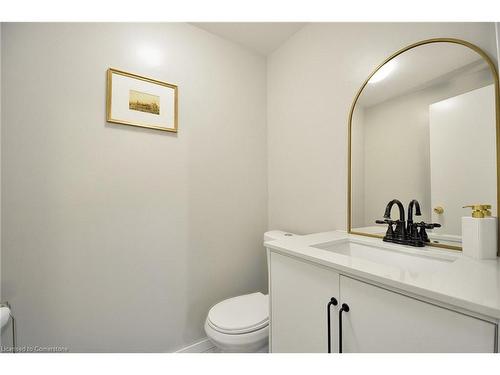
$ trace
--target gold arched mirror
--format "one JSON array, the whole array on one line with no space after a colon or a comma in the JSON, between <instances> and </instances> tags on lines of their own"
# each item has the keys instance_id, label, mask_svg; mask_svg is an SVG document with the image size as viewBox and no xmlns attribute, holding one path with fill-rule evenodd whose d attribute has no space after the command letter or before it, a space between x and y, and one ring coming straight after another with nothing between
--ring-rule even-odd
<instances>
[{"instance_id":1,"label":"gold arched mirror","mask_svg":"<svg viewBox=\"0 0 500 375\"><path fill-rule=\"evenodd\" d=\"M483 203L492 205L492 215L498 216L498 148L499 110L499 81L494 63L480 48L468 42L455 39L440 38L421 41L406 47L389 57L369 75L354 99L349 117L348 229L350 233L382 238L388 226L374 223L382 218L387 204L391 199L399 199L407 210L409 201L416 199L420 203L421 215L413 219L442 225L429 232L430 245L461 250L461 216L470 215L470 210L461 207L470 204ZM393 207L391 217L398 218L397 207Z\"/></svg>"}]
</instances>

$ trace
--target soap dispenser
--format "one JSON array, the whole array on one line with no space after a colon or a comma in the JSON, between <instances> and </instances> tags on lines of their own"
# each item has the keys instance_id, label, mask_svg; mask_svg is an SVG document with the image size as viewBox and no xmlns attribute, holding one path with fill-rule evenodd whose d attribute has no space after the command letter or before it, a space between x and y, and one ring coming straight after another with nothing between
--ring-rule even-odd
<instances>
[{"instance_id":1,"label":"soap dispenser","mask_svg":"<svg viewBox=\"0 0 500 375\"><path fill-rule=\"evenodd\" d=\"M476 259L496 259L497 255L497 218L491 216L491 205L482 204L465 206L464 208L468 207L472 208L472 215L462 217L462 249L464 255Z\"/></svg>"}]
</instances>

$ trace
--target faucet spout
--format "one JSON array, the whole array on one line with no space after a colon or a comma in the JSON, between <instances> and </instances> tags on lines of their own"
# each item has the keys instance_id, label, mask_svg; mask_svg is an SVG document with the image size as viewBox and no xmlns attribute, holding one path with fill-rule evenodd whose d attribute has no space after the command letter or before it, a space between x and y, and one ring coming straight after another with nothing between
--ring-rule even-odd
<instances>
[{"instance_id":1,"label":"faucet spout","mask_svg":"<svg viewBox=\"0 0 500 375\"><path fill-rule=\"evenodd\" d=\"M386 209L384 214L384 218L389 219L390 217L391 210L394 204L396 204L398 206L399 210L399 220L404 222L405 220L405 216L404 207L402 203L397 199L393 199L387 204Z\"/></svg>"},{"instance_id":2,"label":"faucet spout","mask_svg":"<svg viewBox=\"0 0 500 375\"><path fill-rule=\"evenodd\" d=\"M408 211L407 226L406 230L409 240L414 242L416 246L421 246L422 241L420 240L418 231L416 227L413 222L413 208L415 207L416 210L415 215L417 216L421 216L420 203L415 199L410 201L408 207Z\"/></svg>"},{"instance_id":3,"label":"faucet spout","mask_svg":"<svg viewBox=\"0 0 500 375\"><path fill-rule=\"evenodd\" d=\"M405 243L407 235L406 232L406 227L404 207L402 203L398 199L393 199L387 204L384 216L385 220L390 220L391 218L390 216L392 207L396 204L399 209L399 220L395 221L396 227L392 235L393 236L385 236L384 241L399 243Z\"/></svg>"},{"instance_id":4,"label":"faucet spout","mask_svg":"<svg viewBox=\"0 0 500 375\"><path fill-rule=\"evenodd\" d=\"M414 206L416 210L415 215L417 216L421 216L420 204L419 203L416 199L412 199L414 200L411 200L408 206L408 222L412 222L413 220L413 208Z\"/></svg>"}]
</instances>

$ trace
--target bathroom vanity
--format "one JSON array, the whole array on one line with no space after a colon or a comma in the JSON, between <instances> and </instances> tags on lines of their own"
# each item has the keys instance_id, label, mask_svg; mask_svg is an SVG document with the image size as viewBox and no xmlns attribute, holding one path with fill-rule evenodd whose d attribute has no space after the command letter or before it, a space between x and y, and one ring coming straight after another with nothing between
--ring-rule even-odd
<instances>
[{"instance_id":1,"label":"bathroom vanity","mask_svg":"<svg viewBox=\"0 0 500 375\"><path fill-rule=\"evenodd\" d=\"M348 177L347 232L332 232L286 237L265 243L268 253L270 308L270 352L499 352L498 324L500 317L500 258L495 257L497 225L490 225L483 235L489 240L488 260L471 259L462 253L462 243L467 245L464 254L484 243L476 233L464 237L463 217L471 215L464 206L481 207L481 217L492 216L487 222L495 223L493 217L498 216L500 145L499 82L495 64L480 48L466 41L447 38L438 38L417 42L392 54L369 75L353 100L348 122Z\"/></svg>"},{"instance_id":2,"label":"bathroom vanity","mask_svg":"<svg viewBox=\"0 0 500 375\"><path fill-rule=\"evenodd\" d=\"M500 260L472 260L455 251L427 247L421 248L385 243L379 239L364 237L335 231L302 236L292 236L265 243L268 255L270 310L270 352L328 352L328 342L332 352L499 352L498 325L500 317Z\"/></svg>"}]
</instances>

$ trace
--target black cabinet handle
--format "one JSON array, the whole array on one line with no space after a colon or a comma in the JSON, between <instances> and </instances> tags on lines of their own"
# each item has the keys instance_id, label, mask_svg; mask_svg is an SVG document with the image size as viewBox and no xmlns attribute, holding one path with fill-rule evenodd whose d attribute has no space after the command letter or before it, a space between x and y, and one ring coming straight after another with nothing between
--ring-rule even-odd
<instances>
[{"instance_id":1,"label":"black cabinet handle","mask_svg":"<svg viewBox=\"0 0 500 375\"><path fill-rule=\"evenodd\" d=\"M343 303L339 311L339 353L342 353L342 312L349 312L350 308L349 307L346 303Z\"/></svg>"},{"instance_id":2,"label":"black cabinet handle","mask_svg":"<svg viewBox=\"0 0 500 375\"><path fill-rule=\"evenodd\" d=\"M330 319L331 307L332 305L335 306L339 303L338 302L335 297L332 297L328 303L327 306L327 327L328 347L328 353L331 353L331 317Z\"/></svg>"}]
</instances>

